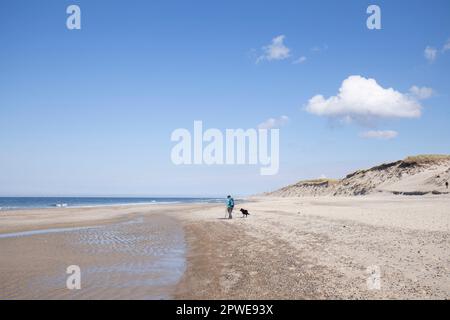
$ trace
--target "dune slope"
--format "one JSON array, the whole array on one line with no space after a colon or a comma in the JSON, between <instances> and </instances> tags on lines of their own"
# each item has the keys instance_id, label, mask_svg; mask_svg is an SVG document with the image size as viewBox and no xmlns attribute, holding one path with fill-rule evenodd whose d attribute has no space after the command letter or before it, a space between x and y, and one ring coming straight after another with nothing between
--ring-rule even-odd
<instances>
[{"instance_id":1,"label":"dune slope","mask_svg":"<svg viewBox=\"0 0 450 320\"><path fill-rule=\"evenodd\" d=\"M450 181L450 155L419 155L401 160L376 166L369 169L355 171L344 178L339 180L324 179L300 181L296 183L272 192L265 193L266 196L289 197L314 196L346 196L365 195L377 193L383 193L413 195L436 194L448 194L450 189L447 188L445 183Z\"/></svg>"}]
</instances>

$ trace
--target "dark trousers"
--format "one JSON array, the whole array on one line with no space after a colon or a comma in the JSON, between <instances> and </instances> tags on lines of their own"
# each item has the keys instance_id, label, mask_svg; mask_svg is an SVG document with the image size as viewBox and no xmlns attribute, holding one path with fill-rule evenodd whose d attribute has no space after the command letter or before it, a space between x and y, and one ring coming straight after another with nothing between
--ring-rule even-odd
<instances>
[{"instance_id":1,"label":"dark trousers","mask_svg":"<svg viewBox=\"0 0 450 320\"><path fill-rule=\"evenodd\" d=\"M228 207L227 210L228 211L229 219L232 219L232 215L233 207Z\"/></svg>"}]
</instances>

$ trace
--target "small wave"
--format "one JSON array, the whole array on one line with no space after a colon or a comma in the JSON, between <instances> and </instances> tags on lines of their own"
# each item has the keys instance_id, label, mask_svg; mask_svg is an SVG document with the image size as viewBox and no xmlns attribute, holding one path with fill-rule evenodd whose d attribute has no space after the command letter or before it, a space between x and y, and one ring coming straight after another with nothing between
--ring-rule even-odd
<instances>
[{"instance_id":1,"label":"small wave","mask_svg":"<svg viewBox=\"0 0 450 320\"><path fill-rule=\"evenodd\" d=\"M68 204L66 203L58 203L53 205L54 207L63 208L68 207Z\"/></svg>"},{"instance_id":2,"label":"small wave","mask_svg":"<svg viewBox=\"0 0 450 320\"><path fill-rule=\"evenodd\" d=\"M18 209L20 209L20 207L6 206L8 207L0 207L0 211L8 211Z\"/></svg>"}]
</instances>

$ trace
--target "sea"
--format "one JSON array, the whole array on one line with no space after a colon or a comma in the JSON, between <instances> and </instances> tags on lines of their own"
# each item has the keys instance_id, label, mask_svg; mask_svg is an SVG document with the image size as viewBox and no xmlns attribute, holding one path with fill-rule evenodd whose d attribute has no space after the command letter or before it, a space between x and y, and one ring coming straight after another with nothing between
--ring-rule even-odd
<instances>
[{"instance_id":1,"label":"sea","mask_svg":"<svg viewBox=\"0 0 450 320\"><path fill-rule=\"evenodd\" d=\"M127 205L158 204L194 203L222 203L226 200L223 198L197 197L0 197L0 210L3 211L10 210L27 209L73 207L87 207L104 206Z\"/></svg>"}]
</instances>

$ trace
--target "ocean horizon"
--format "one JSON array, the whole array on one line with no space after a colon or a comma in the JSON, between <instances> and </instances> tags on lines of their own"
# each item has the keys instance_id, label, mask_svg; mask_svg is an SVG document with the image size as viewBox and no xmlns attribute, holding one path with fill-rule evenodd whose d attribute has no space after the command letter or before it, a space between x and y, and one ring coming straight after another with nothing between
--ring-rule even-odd
<instances>
[{"instance_id":1,"label":"ocean horizon","mask_svg":"<svg viewBox=\"0 0 450 320\"><path fill-rule=\"evenodd\" d=\"M159 204L193 203L219 203L224 201L224 198L214 197L94 197L96 196L88 197L33 197L0 197L0 211L27 209L59 208L72 207L92 207L103 206L126 205Z\"/></svg>"}]
</instances>

